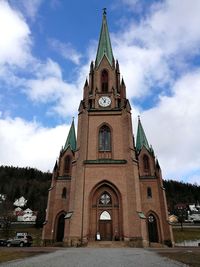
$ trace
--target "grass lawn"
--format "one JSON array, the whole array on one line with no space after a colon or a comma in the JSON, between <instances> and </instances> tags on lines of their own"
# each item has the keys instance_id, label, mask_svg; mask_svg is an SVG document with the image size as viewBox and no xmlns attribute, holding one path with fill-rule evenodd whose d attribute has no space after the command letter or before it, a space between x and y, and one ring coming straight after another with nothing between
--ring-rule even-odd
<instances>
[{"instance_id":1,"label":"grass lawn","mask_svg":"<svg viewBox=\"0 0 200 267\"><path fill-rule=\"evenodd\" d=\"M0 253L0 263L2 263L8 261L19 259L21 259L32 256L40 254L40 252L24 251L20 251L16 250L18 251L8 250L1 250Z\"/></svg>"},{"instance_id":2,"label":"grass lawn","mask_svg":"<svg viewBox=\"0 0 200 267\"><path fill-rule=\"evenodd\" d=\"M175 243L181 242L185 240L197 240L199 239L200 241L200 227L198 228L184 228L183 226L183 229L177 228L173 228L173 231Z\"/></svg>"},{"instance_id":3,"label":"grass lawn","mask_svg":"<svg viewBox=\"0 0 200 267\"><path fill-rule=\"evenodd\" d=\"M200 248L198 249L189 248L187 249L178 251L176 250L169 250L169 252L165 251L165 252L160 251L159 254L161 255L169 258L183 263L188 265L192 267L200 267ZM181 242L187 240L200 240L200 227L198 228L184 228L183 226L183 229L179 228L173 228L174 239L175 243Z\"/></svg>"},{"instance_id":4,"label":"grass lawn","mask_svg":"<svg viewBox=\"0 0 200 267\"><path fill-rule=\"evenodd\" d=\"M200 250L191 250L189 249L185 251L178 251L163 252L159 252L160 255L171 259L176 261L181 262L188 265L192 267L199 267L200 265Z\"/></svg>"}]
</instances>

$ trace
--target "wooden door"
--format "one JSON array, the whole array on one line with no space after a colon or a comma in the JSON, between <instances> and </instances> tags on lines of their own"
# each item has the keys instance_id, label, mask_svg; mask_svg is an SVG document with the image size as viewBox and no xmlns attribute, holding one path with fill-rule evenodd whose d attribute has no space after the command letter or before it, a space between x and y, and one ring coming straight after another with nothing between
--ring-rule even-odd
<instances>
[{"instance_id":1,"label":"wooden door","mask_svg":"<svg viewBox=\"0 0 200 267\"><path fill-rule=\"evenodd\" d=\"M100 220L99 223L99 228L100 236L101 240L105 240L108 241L112 240L112 221L110 220Z\"/></svg>"},{"instance_id":2,"label":"wooden door","mask_svg":"<svg viewBox=\"0 0 200 267\"><path fill-rule=\"evenodd\" d=\"M149 238L149 242L159 242L158 234L157 223L155 216L154 217L151 213L148 218L148 226Z\"/></svg>"},{"instance_id":3,"label":"wooden door","mask_svg":"<svg viewBox=\"0 0 200 267\"><path fill-rule=\"evenodd\" d=\"M65 215L63 214L61 214L58 219L57 227L57 231L56 240L58 242L63 242L64 235L65 219L64 220Z\"/></svg>"}]
</instances>

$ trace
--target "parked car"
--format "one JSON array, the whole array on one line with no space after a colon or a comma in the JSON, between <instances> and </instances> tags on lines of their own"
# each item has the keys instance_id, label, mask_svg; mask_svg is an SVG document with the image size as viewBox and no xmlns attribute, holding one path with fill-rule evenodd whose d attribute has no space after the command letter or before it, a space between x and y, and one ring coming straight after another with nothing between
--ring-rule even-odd
<instances>
[{"instance_id":1,"label":"parked car","mask_svg":"<svg viewBox=\"0 0 200 267\"><path fill-rule=\"evenodd\" d=\"M5 239L0 239L0 246L6 246L7 244L7 240Z\"/></svg>"},{"instance_id":2,"label":"parked car","mask_svg":"<svg viewBox=\"0 0 200 267\"><path fill-rule=\"evenodd\" d=\"M14 246L18 246L22 247L27 246L31 246L33 241L32 237L29 235L16 235L14 238L10 239L7 240L7 247Z\"/></svg>"}]
</instances>

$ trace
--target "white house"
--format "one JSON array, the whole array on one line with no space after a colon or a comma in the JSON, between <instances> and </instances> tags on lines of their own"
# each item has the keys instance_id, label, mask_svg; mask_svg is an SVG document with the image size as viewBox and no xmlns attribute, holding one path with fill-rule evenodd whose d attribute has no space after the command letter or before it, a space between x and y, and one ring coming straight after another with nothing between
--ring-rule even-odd
<instances>
[{"instance_id":1,"label":"white house","mask_svg":"<svg viewBox=\"0 0 200 267\"><path fill-rule=\"evenodd\" d=\"M28 208L27 209L19 213L21 214L17 216L17 221L22 222L35 222L37 217L35 212Z\"/></svg>"},{"instance_id":2,"label":"white house","mask_svg":"<svg viewBox=\"0 0 200 267\"><path fill-rule=\"evenodd\" d=\"M192 204L194 205L189 205L188 220L195 221L193 222L197 221L200 221L200 211L199 207L200 209L199 205L198 205Z\"/></svg>"},{"instance_id":3,"label":"white house","mask_svg":"<svg viewBox=\"0 0 200 267\"><path fill-rule=\"evenodd\" d=\"M27 201L23 196L21 197L18 199L17 198L13 204L14 204L14 206L20 207L24 207L26 205Z\"/></svg>"}]
</instances>

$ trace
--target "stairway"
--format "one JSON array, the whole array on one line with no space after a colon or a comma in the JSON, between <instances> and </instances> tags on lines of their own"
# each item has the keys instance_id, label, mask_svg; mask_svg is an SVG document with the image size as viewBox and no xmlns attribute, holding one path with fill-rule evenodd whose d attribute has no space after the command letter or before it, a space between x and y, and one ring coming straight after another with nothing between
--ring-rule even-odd
<instances>
[{"instance_id":1,"label":"stairway","mask_svg":"<svg viewBox=\"0 0 200 267\"><path fill-rule=\"evenodd\" d=\"M89 243L88 241L87 247L92 248L119 248L128 247L127 243L122 241L90 241Z\"/></svg>"}]
</instances>

